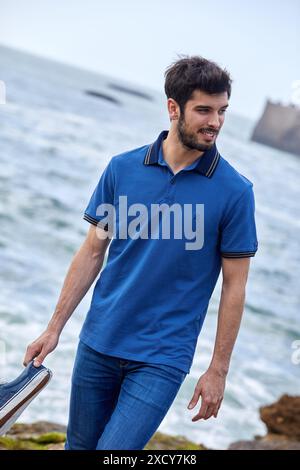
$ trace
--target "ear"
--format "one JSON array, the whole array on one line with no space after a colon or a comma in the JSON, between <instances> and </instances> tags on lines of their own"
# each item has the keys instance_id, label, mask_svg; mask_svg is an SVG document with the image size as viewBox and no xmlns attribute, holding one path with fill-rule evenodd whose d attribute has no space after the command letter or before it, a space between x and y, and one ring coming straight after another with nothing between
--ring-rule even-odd
<instances>
[{"instance_id":1,"label":"ear","mask_svg":"<svg viewBox=\"0 0 300 470\"><path fill-rule=\"evenodd\" d=\"M170 98L167 101L168 110L170 119L171 121L173 120L177 120L180 114L179 107L177 103L174 99Z\"/></svg>"}]
</instances>

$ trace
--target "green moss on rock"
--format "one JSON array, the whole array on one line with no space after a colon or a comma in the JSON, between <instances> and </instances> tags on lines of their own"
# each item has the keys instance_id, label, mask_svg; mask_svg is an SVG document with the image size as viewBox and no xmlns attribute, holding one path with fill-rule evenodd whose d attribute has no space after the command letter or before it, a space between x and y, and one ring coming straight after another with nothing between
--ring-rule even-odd
<instances>
[{"instance_id":1,"label":"green moss on rock","mask_svg":"<svg viewBox=\"0 0 300 470\"><path fill-rule=\"evenodd\" d=\"M47 444L60 443L65 442L66 438L66 436L64 433L54 432L48 432L50 433L43 434L40 436L31 440L35 441L34 442L41 444Z\"/></svg>"},{"instance_id":2,"label":"green moss on rock","mask_svg":"<svg viewBox=\"0 0 300 470\"><path fill-rule=\"evenodd\" d=\"M183 436L173 436L165 434L160 432L156 432L143 450L161 450L159 449L166 450L205 450L206 448L191 441L190 441Z\"/></svg>"},{"instance_id":3,"label":"green moss on rock","mask_svg":"<svg viewBox=\"0 0 300 470\"><path fill-rule=\"evenodd\" d=\"M4 436L0 437L0 449L5 450L45 450L46 448L45 446L31 441L29 440L25 440L15 439L7 436Z\"/></svg>"},{"instance_id":4,"label":"green moss on rock","mask_svg":"<svg viewBox=\"0 0 300 470\"><path fill-rule=\"evenodd\" d=\"M20 423L14 425L6 436L0 437L0 450L63 450L66 437L65 430L63 426L54 423L46 422L39 422L30 424ZM204 446L195 443L182 436L172 436L157 431L145 447L144 450L205 450Z\"/></svg>"}]
</instances>

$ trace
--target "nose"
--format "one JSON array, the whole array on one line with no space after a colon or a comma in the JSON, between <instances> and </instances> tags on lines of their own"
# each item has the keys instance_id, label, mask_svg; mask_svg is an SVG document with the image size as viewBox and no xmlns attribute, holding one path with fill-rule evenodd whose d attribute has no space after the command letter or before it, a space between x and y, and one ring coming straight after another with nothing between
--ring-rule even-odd
<instances>
[{"instance_id":1,"label":"nose","mask_svg":"<svg viewBox=\"0 0 300 470\"><path fill-rule=\"evenodd\" d=\"M220 127L220 115L219 117L218 113L215 113L211 114L208 122L208 126L210 126L217 129Z\"/></svg>"}]
</instances>

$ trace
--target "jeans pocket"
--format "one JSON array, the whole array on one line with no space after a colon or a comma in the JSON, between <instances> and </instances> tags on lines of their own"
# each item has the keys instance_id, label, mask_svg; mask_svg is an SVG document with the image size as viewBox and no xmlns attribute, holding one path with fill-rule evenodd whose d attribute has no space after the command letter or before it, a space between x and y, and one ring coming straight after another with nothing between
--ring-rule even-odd
<instances>
[{"instance_id":1,"label":"jeans pocket","mask_svg":"<svg viewBox=\"0 0 300 470\"><path fill-rule=\"evenodd\" d=\"M170 377L170 378L175 379L176 382L181 383L183 382L187 374L185 372L180 369L173 366L166 365L162 365L162 369L163 367L165 371L167 371Z\"/></svg>"}]
</instances>

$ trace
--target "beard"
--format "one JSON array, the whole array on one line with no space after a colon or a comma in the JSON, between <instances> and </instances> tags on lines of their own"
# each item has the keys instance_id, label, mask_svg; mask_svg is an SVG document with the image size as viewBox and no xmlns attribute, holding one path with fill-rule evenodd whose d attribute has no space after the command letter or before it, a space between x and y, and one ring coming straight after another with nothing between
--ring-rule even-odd
<instances>
[{"instance_id":1,"label":"beard","mask_svg":"<svg viewBox=\"0 0 300 470\"><path fill-rule=\"evenodd\" d=\"M205 144L198 141L197 134L193 133L189 133L186 129L186 123L183 114L181 114L178 120L177 130L177 134L178 138L182 145L189 149L190 150L195 150L203 152L210 149L214 144L213 140L212 143Z\"/></svg>"}]
</instances>

